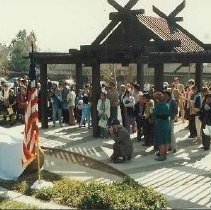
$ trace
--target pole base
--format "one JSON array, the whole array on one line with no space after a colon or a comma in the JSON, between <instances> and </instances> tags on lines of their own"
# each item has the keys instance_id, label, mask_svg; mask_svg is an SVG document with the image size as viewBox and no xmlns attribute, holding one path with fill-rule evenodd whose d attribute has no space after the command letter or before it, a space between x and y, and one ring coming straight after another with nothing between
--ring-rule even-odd
<instances>
[{"instance_id":1,"label":"pole base","mask_svg":"<svg viewBox=\"0 0 211 210\"><path fill-rule=\"evenodd\" d=\"M48 182L43 180L39 180L35 181L33 185L32 184L31 189L36 190L40 190L46 188L52 188L53 187L53 183L52 182Z\"/></svg>"}]
</instances>

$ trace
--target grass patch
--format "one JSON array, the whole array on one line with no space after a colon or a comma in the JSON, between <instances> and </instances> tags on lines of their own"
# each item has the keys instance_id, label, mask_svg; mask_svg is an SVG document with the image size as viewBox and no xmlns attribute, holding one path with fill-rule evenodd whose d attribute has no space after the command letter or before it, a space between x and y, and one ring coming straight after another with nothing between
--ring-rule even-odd
<instances>
[{"instance_id":1,"label":"grass patch","mask_svg":"<svg viewBox=\"0 0 211 210\"><path fill-rule=\"evenodd\" d=\"M109 184L97 182L91 182L89 183L80 181L72 180L68 177L64 177L46 171L42 171L42 179L53 182L55 187L51 188L48 188L37 191L30 190L31 185L36 181L36 175L32 175L22 176L16 181L12 181L2 182L0 180L0 185L8 189L16 191L28 195L32 195L39 199L46 201L52 201L56 203L68 206L73 208L90 209L158 209L165 208L167 204L166 200L164 196L154 191L153 189L144 187L140 185L135 181L129 177L125 177L122 182L114 182Z\"/></svg>"},{"instance_id":2,"label":"grass patch","mask_svg":"<svg viewBox=\"0 0 211 210\"><path fill-rule=\"evenodd\" d=\"M34 206L26 204L19 202L14 201L9 199L1 198L0 196L0 209L39 209L35 206Z\"/></svg>"}]
</instances>

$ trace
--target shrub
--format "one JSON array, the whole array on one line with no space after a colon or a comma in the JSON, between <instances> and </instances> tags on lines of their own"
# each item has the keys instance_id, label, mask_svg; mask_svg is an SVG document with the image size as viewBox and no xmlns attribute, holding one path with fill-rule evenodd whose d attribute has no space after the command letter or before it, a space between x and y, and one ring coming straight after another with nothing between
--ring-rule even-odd
<instances>
[{"instance_id":1,"label":"shrub","mask_svg":"<svg viewBox=\"0 0 211 210\"><path fill-rule=\"evenodd\" d=\"M53 188L48 188L36 191L30 190L30 187L34 180L31 178L25 181L21 180L4 184L11 189L20 192L24 194L31 194L36 196L34 197L47 201L52 201L56 203L68 206L72 208L93 209L152 209L150 210L165 208L167 203L163 195L156 192L151 188L141 186L139 183L129 177L125 177L122 182L114 182L109 184L96 182L97 181L88 183L80 181L72 180L66 177L61 177L53 174L49 174L45 171L45 179L50 180L54 182Z\"/></svg>"},{"instance_id":2,"label":"shrub","mask_svg":"<svg viewBox=\"0 0 211 210\"><path fill-rule=\"evenodd\" d=\"M87 209L143 209L158 209L166 207L166 201L164 197L160 194L155 192L153 189L144 187L140 185L133 179L129 177L125 177L121 183L117 182L106 184L92 183L87 186L87 191L84 197L81 202L80 208Z\"/></svg>"},{"instance_id":3,"label":"shrub","mask_svg":"<svg viewBox=\"0 0 211 210\"><path fill-rule=\"evenodd\" d=\"M85 209L158 209L166 207L166 200L161 194L157 193L152 189L141 186L134 180L126 176L122 183L116 182L108 184L96 182L86 183L65 178L59 181L56 181L54 187L50 189L41 190L36 193L36 197L47 201L51 200L57 203L73 207Z\"/></svg>"},{"instance_id":4,"label":"shrub","mask_svg":"<svg viewBox=\"0 0 211 210\"><path fill-rule=\"evenodd\" d=\"M53 188L45 188L43 189L42 189L38 191L36 191L35 196L36 198L46 201L50 201L52 199L53 193Z\"/></svg>"},{"instance_id":5,"label":"shrub","mask_svg":"<svg viewBox=\"0 0 211 210\"><path fill-rule=\"evenodd\" d=\"M32 190L30 188L30 184L26 181L18 181L15 185L11 186L11 190L13 191L17 191L23 194L29 194L27 195L31 194Z\"/></svg>"}]
</instances>

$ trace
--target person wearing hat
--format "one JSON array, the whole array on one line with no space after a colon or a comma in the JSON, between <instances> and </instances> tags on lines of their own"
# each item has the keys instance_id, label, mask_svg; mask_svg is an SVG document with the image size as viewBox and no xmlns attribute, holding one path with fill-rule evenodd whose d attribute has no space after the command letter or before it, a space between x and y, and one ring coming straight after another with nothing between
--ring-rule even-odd
<instances>
[{"instance_id":1,"label":"person wearing hat","mask_svg":"<svg viewBox=\"0 0 211 210\"><path fill-rule=\"evenodd\" d=\"M130 135L127 129L121 126L119 121L120 120L116 119L112 121L111 126L109 130L109 132L111 136L115 142L113 145L113 153L110 158L111 161L115 163L124 162L125 160L129 160L132 158L133 148L132 139L131 141Z\"/></svg>"},{"instance_id":2,"label":"person wearing hat","mask_svg":"<svg viewBox=\"0 0 211 210\"><path fill-rule=\"evenodd\" d=\"M1 106L1 112L2 112L4 116L4 120L6 123L7 109L7 108L9 104L8 97L9 99L9 87L7 83L3 81L2 83L1 81L2 88L0 96Z\"/></svg>"}]
</instances>

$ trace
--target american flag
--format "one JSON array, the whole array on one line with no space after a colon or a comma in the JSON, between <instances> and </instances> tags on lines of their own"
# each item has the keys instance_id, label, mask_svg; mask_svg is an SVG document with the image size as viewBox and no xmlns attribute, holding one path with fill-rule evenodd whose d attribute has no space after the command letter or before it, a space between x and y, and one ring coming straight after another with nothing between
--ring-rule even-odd
<instances>
[{"instance_id":1,"label":"american flag","mask_svg":"<svg viewBox=\"0 0 211 210\"><path fill-rule=\"evenodd\" d=\"M38 118L38 94L37 89L36 87L32 87L28 89L27 99L28 98L25 114L25 126L24 135L23 148L22 163L23 167L26 167L30 162L34 160L36 154L36 150L37 142L39 137Z\"/></svg>"}]
</instances>

